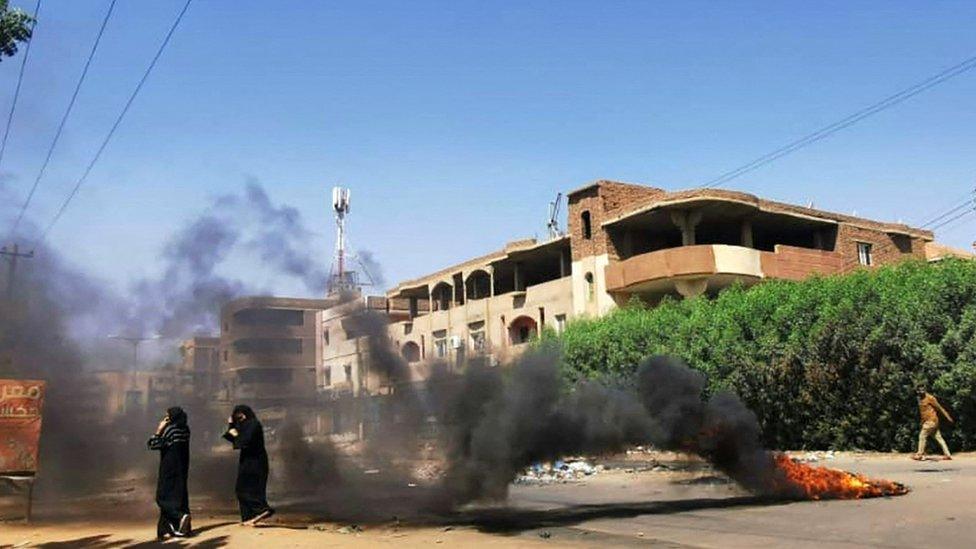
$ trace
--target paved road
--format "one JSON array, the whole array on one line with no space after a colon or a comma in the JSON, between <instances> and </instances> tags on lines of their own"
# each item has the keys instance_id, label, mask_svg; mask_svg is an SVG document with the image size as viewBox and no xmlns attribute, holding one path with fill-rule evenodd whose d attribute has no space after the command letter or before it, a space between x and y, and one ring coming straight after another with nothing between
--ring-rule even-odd
<instances>
[{"instance_id":1,"label":"paved road","mask_svg":"<svg viewBox=\"0 0 976 549\"><path fill-rule=\"evenodd\" d=\"M901 497L854 501L806 502L779 504L758 501L732 486L707 477L677 478L651 473L612 473L589 478L586 484L514 488L511 501L526 512L511 514L480 527L484 529L535 537L548 534L550 542L581 542L588 545L615 546L646 545L668 547L888 547L976 547L976 455L961 456L950 462L933 461L915 462L904 456L854 456L820 462L829 466L903 482L912 488L912 493Z\"/></svg>"},{"instance_id":2,"label":"paved road","mask_svg":"<svg viewBox=\"0 0 976 549\"><path fill-rule=\"evenodd\" d=\"M341 519L324 529L305 527L314 521L282 505L281 526L257 530L237 528L232 510L217 510L199 500L196 524L202 533L184 545L169 542L167 546L233 547L372 547L376 546L419 547L437 546L492 547L530 546L535 547L750 547L881 547L904 548L931 547L976 547L976 455L962 456L951 462L913 462L905 456L842 456L822 464L906 483L913 489L909 495L894 498L853 501L775 503L755 498L706 470L675 472L611 472L587 477L585 483L513 487L509 506L445 517L428 517L428 521L407 520L402 528L391 525L387 519L374 523L363 523L364 533L344 536ZM69 542L51 547L79 546L101 548L127 546L152 539L154 509L150 493L132 495L109 506L79 502L48 505L35 525L0 524L0 544L35 546L45 541ZM86 517L51 516L51 512L73 507L88 513Z\"/></svg>"}]
</instances>

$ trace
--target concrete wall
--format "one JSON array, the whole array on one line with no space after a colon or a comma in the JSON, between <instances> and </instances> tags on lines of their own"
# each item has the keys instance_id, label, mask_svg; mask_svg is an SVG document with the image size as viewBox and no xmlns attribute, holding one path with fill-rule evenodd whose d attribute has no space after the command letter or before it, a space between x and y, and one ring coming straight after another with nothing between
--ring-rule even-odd
<instances>
[{"instance_id":1,"label":"concrete wall","mask_svg":"<svg viewBox=\"0 0 976 549\"><path fill-rule=\"evenodd\" d=\"M573 313L572 290L573 279L569 276L528 287L524 292L511 292L486 298L471 300L443 311L422 315L408 321L397 322L390 325L388 331L392 344L401 351L408 342L412 342L422 349L422 357L427 362L441 361L456 365L458 361L467 356L490 353L503 360L519 353L523 346L511 343L509 329L514 321L521 317L532 318L539 330L547 326L555 326L557 316L570 317ZM429 369L416 364L412 369L416 382L424 378ZM442 339L447 341L446 356L437 357L435 342ZM475 350L474 334L484 334L484 352ZM460 349L450 346L452 336L460 338Z\"/></svg>"}]
</instances>

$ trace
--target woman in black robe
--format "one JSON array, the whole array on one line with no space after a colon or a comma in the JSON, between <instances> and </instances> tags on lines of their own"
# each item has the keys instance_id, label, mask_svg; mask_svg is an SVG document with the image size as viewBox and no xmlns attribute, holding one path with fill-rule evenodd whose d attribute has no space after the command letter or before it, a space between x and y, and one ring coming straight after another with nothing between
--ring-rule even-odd
<instances>
[{"instance_id":1,"label":"woman in black robe","mask_svg":"<svg viewBox=\"0 0 976 549\"><path fill-rule=\"evenodd\" d=\"M166 415L160 423L155 433L147 443L149 449L160 451L160 459L156 495L156 502L160 509L160 515L157 525L157 537L161 539L169 535L180 537L188 536L191 530L187 483L189 464L189 447L190 431L187 424L187 414L179 407L172 407L167 410Z\"/></svg>"},{"instance_id":2,"label":"woman in black robe","mask_svg":"<svg viewBox=\"0 0 976 549\"><path fill-rule=\"evenodd\" d=\"M228 430L222 437L234 444L233 448L240 451L238 474L235 488L240 508L242 522L251 525L271 516L275 511L267 504L266 488L269 471L268 456L265 448L262 426L249 406L237 405L229 419Z\"/></svg>"}]
</instances>

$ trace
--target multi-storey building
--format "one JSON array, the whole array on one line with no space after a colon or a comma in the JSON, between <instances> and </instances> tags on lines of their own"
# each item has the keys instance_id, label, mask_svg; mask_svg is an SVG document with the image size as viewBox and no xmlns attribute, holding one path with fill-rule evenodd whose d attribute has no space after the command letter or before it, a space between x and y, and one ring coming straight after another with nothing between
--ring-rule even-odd
<instances>
[{"instance_id":1,"label":"multi-storey building","mask_svg":"<svg viewBox=\"0 0 976 549\"><path fill-rule=\"evenodd\" d=\"M456 367L472 356L503 362L520 353L544 328L561 331L571 318L599 316L636 298L652 306L664 299L712 295L734 284L752 285L767 279L799 280L809 276L837 274L911 258L928 259L961 253L934 244L931 231L766 200L746 193L712 189L673 192L627 183L597 181L568 193L568 234L542 241L518 239L493 252L393 286L384 297L332 296L324 300L249 298L236 300L223 307L220 349L222 401L246 401L260 407L307 402L314 404L314 426L305 418L307 432L363 434L377 399L357 398L392 394L399 385L427 379L435 362ZM387 340L394 356L375 356L391 350L376 348L376 338ZM359 315L364 308L381 316Z\"/></svg>"},{"instance_id":2,"label":"multi-storey building","mask_svg":"<svg viewBox=\"0 0 976 549\"><path fill-rule=\"evenodd\" d=\"M245 297L228 302L221 310L220 365L220 387L217 400L229 403L244 402L260 407L313 399L316 395L316 375L321 366L321 339L317 314L336 305L337 299L320 300L272 297Z\"/></svg>"},{"instance_id":3,"label":"multi-storey building","mask_svg":"<svg viewBox=\"0 0 976 549\"><path fill-rule=\"evenodd\" d=\"M568 235L542 242L531 240L516 241L494 252L394 286L386 295L392 301L408 302L408 318L392 322L388 333L405 360L415 365L416 379L422 378L431 359L457 362L474 353L489 353L500 360L518 352L546 326L558 331L573 317L601 315L636 298L653 305L666 296L689 297L715 293L733 284L751 285L766 279L801 279L811 275L831 275L893 262L908 257L924 259L930 255L934 233L898 223L887 223L767 200L747 193L713 189L699 189L675 192L627 183L597 181L568 193Z\"/></svg>"}]
</instances>

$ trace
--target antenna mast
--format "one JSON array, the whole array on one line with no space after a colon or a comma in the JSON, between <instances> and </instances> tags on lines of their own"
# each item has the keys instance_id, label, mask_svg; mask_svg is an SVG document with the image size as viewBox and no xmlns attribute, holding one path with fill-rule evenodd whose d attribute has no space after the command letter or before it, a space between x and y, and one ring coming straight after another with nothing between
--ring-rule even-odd
<instances>
[{"instance_id":1,"label":"antenna mast","mask_svg":"<svg viewBox=\"0 0 976 549\"><path fill-rule=\"evenodd\" d=\"M346 270L345 216L350 212L350 189L335 186L332 191L332 205L336 220L337 232L334 269L330 278L328 290L330 294L358 289L355 272Z\"/></svg>"},{"instance_id":2,"label":"antenna mast","mask_svg":"<svg viewBox=\"0 0 976 549\"><path fill-rule=\"evenodd\" d=\"M558 192L554 201L550 202L549 217L547 224L549 239L555 239L564 236L559 226L558 216L562 201L562 193Z\"/></svg>"}]
</instances>

